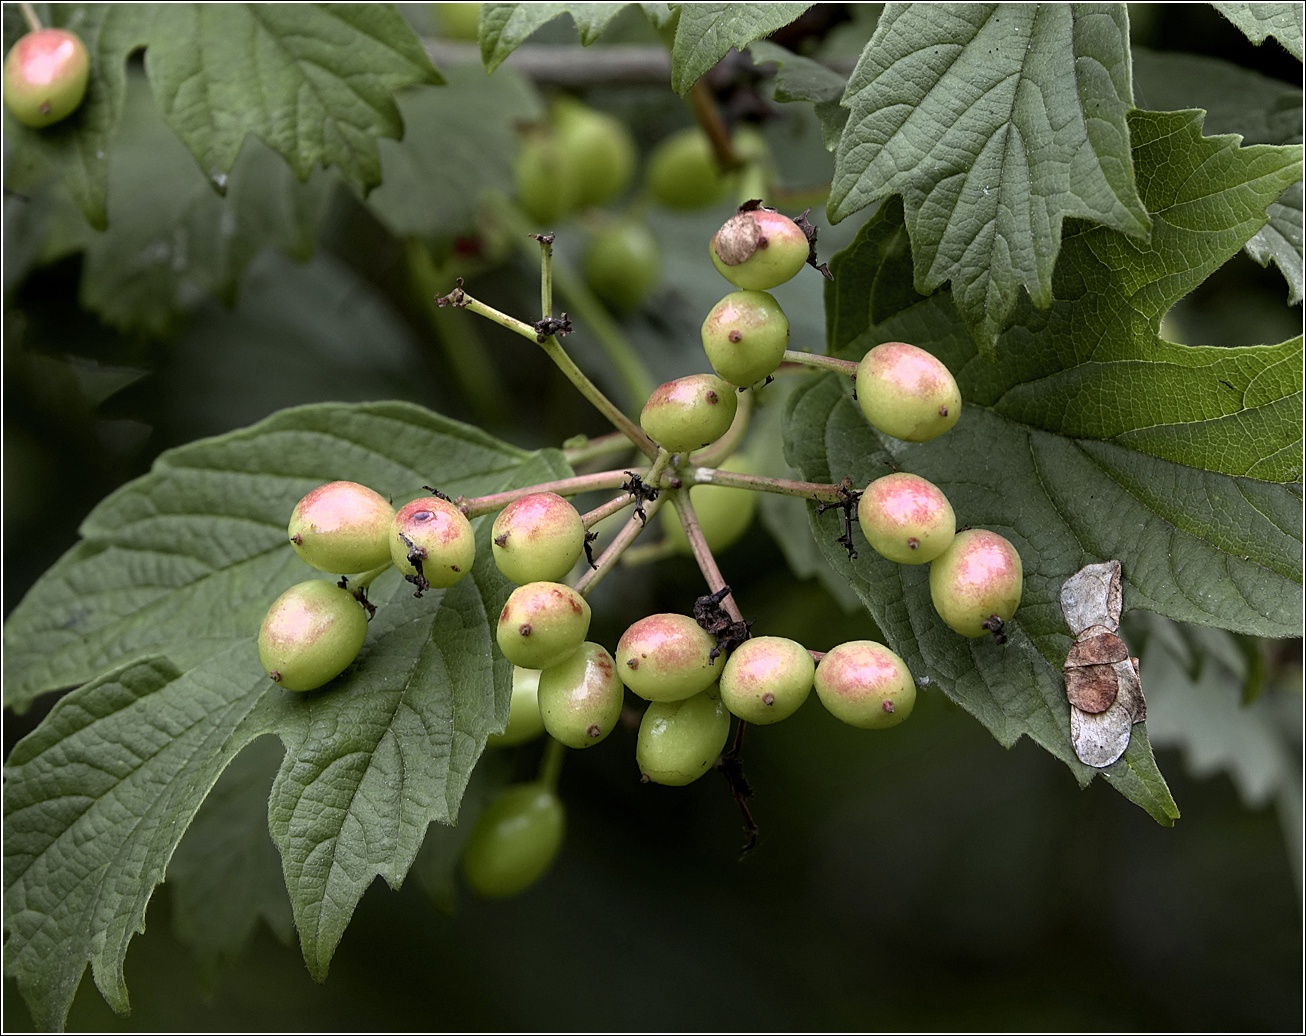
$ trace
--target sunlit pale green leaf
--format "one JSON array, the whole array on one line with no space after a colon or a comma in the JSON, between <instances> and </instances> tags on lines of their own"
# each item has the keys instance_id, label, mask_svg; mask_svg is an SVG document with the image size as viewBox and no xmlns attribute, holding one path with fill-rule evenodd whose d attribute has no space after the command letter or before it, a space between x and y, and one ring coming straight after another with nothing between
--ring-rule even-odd
<instances>
[{"instance_id":1,"label":"sunlit pale green leaf","mask_svg":"<svg viewBox=\"0 0 1306 1036\"><path fill-rule=\"evenodd\" d=\"M1303 57L1303 38L1306 33L1306 14L1301 3L1272 3L1214 2L1213 6L1243 32L1253 43L1260 44L1272 36L1300 61Z\"/></svg>"},{"instance_id":2,"label":"sunlit pale green leaf","mask_svg":"<svg viewBox=\"0 0 1306 1036\"><path fill-rule=\"evenodd\" d=\"M672 54L672 88L682 96L732 48L741 49L792 22L812 5L808 3L753 3L706 2L681 5Z\"/></svg>"}]
</instances>

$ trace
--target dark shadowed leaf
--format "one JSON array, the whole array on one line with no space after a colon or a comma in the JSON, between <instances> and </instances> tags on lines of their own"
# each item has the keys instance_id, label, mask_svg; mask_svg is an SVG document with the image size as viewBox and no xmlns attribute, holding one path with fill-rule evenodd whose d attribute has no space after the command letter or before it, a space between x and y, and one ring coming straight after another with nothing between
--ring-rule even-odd
<instances>
[{"instance_id":1,"label":"dark shadowed leaf","mask_svg":"<svg viewBox=\"0 0 1306 1036\"><path fill-rule=\"evenodd\" d=\"M813 103L814 111L821 123L823 143L827 151L834 151L848 119L848 110L840 104L847 82L844 77L812 59L803 57L767 40L760 40L751 44L748 48L756 64L775 63L778 67L775 82L774 99L780 102L808 101Z\"/></svg>"},{"instance_id":2,"label":"dark shadowed leaf","mask_svg":"<svg viewBox=\"0 0 1306 1036\"><path fill-rule=\"evenodd\" d=\"M1299 60L1303 59L1303 43L1306 14L1301 3L1272 3L1216 2L1212 5L1243 32L1253 43L1260 44L1271 36Z\"/></svg>"},{"instance_id":3,"label":"dark shadowed leaf","mask_svg":"<svg viewBox=\"0 0 1306 1036\"><path fill-rule=\"evenodd\" d=\"M812 5L808 3L751 3L743 5L725 2L682 4L672 52L672 88L682 96L732 48L741 49L792 22Z\"/></svg>"},{"instance_id":4,"label":"dark shadowed leaf","mask_svg":"<svg viewBox=\"0 0 1306 1036\"><path fill-rule=\"evenodd\" d=\"M496 3L482 3L479 27L479 36L482 59L486 72L492 72L519 46L537 30L555 18L565 13L570 14L576 26L582 44L588 45L596 41L615 16L627 7L626 3Z\"/></svg>"}]
</instances>

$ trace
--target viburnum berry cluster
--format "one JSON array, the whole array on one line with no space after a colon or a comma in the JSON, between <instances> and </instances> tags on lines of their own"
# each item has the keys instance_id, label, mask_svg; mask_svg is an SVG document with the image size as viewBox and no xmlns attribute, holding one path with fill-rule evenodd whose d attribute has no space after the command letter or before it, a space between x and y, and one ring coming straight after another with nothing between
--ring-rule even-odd
<instances>
[{"instance_id":1,"label":"viburnum berry cluster","mask_svg":"<svg viewBox=\"0 0 1306 1036\"><path fill-rule=\"evenodd\" d=\"M477 550L471 519L495 514L490 535L494 564L515 585L497 618L496 647L515 668L508 726L490 745L515 746L545 733L551 738L539 780L506 788L481 814L467 840L463 864L470 885L483 896L512 896L547 871L562 842L565 816L556 788L563 750L595 747L618 728L629 693L644 703L634 750L642 780L683 786L720 767L742 803L739 751L745 724L773 724L794 715L813 691L831 715L855 727L885 730L910 717L917 685L902 658L883 644L861 639L818 653L793 640L754 632L740 612L713 556L714 543L738 534L737 515L752 510L730 506L736 526L712 525L690 500L691 486L728 487L751 502L751 490L800 496L843 512L846 532L839 540L852 554L854 518L872 549L898 564L930 564L930 594L943 621L963 637L993 636L1000 641L1021 600L1021 558L1007 539L983 529L957 531L954 510L940 488L914 474L896 470L856 492L848 480L835 486L758 476L735 450L750 393L784 364L832 369L855 378L857 400L868 421L886 435L921 443L952 429L961 414L960 392L948 368L926 351L898 341L876 345L857 363L790 350L788 320L769 290L818 264L812 226L750 200L711 238L711 263L735 288L709 312L701 328L705 356L713 371L672 380L652 391L635 425L578 370L557 341L569 324L550 313L551 235L541 235L544 317L533 325L500 313L458 288L437 302L466 308L535 340L648 461L638 468L600 472L487 497L453 500L433 489L397 508L369 487L337 480L310 491L292 511L287 538L306 564L341 579L302 582L272 604L259 635L259 654L269 676L289 691L319 691L349 667L366 645L370 582L394 565L419 595L452 587L471 572ZM678 521L666 524L668 544L679 538L698 561L709 587L690 612L652 614L635 621L611 647L589 640L591 611L587 596L668 502ZM566 497L605 488L619 493L583 515ZM634 513L596 554L599 523L628 509ZM559 132L579 133L580 112L558 111Z\"/></svg>"}]
</instances>

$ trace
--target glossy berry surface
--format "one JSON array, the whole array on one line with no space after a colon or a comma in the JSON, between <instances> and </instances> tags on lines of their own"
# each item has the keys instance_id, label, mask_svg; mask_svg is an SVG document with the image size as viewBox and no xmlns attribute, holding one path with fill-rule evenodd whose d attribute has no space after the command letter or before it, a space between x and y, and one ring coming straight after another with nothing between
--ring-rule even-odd
<instances>
[{"instance_id":1,"label":"glossy berry surface","mask_svg":"<svg viewBox=\"0 0 1306 1036\"><path fill-rule=\"evenodd\" d=\"M750 290L766 290L786 282L796 275L807 262L810 246L806 236L794 221L774 210L760 208L754 210L740 211L723 225L712 238L709 250L714 267L730 282L740 288Z\"/></svg>"},{"instance_id":2,"label":"glossy berry surface","mask_svg":"<svg viewBox=\"0 0 1306 1036\"><path fill-rule=\"evenodd\" d=\"M640 415L640 425L652 440L671 453L692 451L716 441L728 430L737 412L737 394L734 388L715 375L699 374L681 378L662 384L651 394Z\"/></svg>"},{"instance_id":3,"label":"glossy berry surface","mask_svg":"<svg viewBox=\"0 0 1306 1036\"><path fill-rule=\"evenodd\" d=\"M789 340L789 322L777 301L768 293L761 291L738 291L725 296L708 314L701 328L702 342L709 361L718 375L735 386L748 387L770 375L781 362Z\"/></svg>"},{"instance_id":4,"label":"glossy berry surface","mask_svg":"<svg viewBox=\"0 0 1306 1036\"><path fill-rule=\"evenodd\" d=\"M699 526L710 549L716 552L725 550L741 539L751 525L756 512L758 493L751 490L717 485L696 485L690 491L690 498ZM690 553L690 544L674 508L666 507L661 510L665 539L683 553ZM719 470L756 475L756 466L746 454L735 454L719 466Z\"/></svg>"},{"instance_id":5,"label":"glossy berry surface","mask_svg":"<svg viewBox=\"0 0 1306 1036\"><path fill-rule=\"evenodd\" d=\"M363 609L351 593L329 582L315 580L299 584L286 591L272 604L263 621L258 638L260 662L270 677L284 688L293 691L308 691L321 687L345 670L359 654L367 634L367 620Z\"/></svg>"},{"instance_id":6,"label":"glossy berry surface","mask_svg":"<svg viewBox=\"0 0 1306 1036\"><path fill-rule=\"evenodd\" d=\"M487 898L509 897L523 892L542 877L557 856L565 831L565 810L557 794L543 784L532 783L510 786L488 805L476 820L463 852L463 871L467 882L476 893Z\"/></svg>"},{"instance_id":7,"label":"glossy berry surface","mask_svg":"<svg viewBox=\"0 0 1306 1036\"><path fill-rule=\"evenodd\" d=\"M628 218L613 221L595 232L591 237L584 261L585 277L593 291L608 305L622 312L638 309L646 300L658 281L661 266L659 246L644 221Z\"/></svg>"},{"instance_id":8,"label":"glossy berry surface","mask_svg":"<svg viewBox=\"0 0 1306 1036\"><path fill-rule=\"evenodd\" d=\"M544 732L544 725L538 701L538 688L541 671L514 666L512 692L508 722L503 734L491 734L487 739L487 746L501 748L522 744L534 739Z\"/></svg>"},{"instance_id":9,"label":"glossy berry surface","mask_svg":"<svg viewBox=\"0 0 1306 1036\"><path fill-rule=\"evenodd\" d=\"M340 574L360 573L390 563L390 534L396 512L386 499L367 487L352 482L335 481L316 488L303 497L295 506L288 527L288 537L297 555L311 566L322 571Z\"/></svg>"},{"instance_id":10,"label":"glossy berry surface","mask_svg":"<svg viewBox=\"0 0 1306 1036\"><path fill-rule=\"evenodd\" d=\"M1023 567L1019 553L1007 539L988 530L971 529L957 533L947 551L932 563L929 576L931 596L936 611L950 628L964 636L974 638L986 636L993 630L982 625L995 616L1004 623L1012 618L1020 602L1023 584Z\"/></svg>"},{"instance_id":11,"label":"glossy berry surface","mask_svg":"<svg viewBox=\"0 0 1306 1036\"><path fill-rule=\"evenodd\" d=\"M509 598L500 615L496 634L498 644L504 655L517 666L542 670L560 663L581 646L588 631L591 618L590 606L581 595L566 585L553 582L534 582L517 588Z\"/></svg>"},{"instance_id":12,"label":"glossy berry surface","mask_svg":"<svg viewBox=\"0 0 1306 1036\"><path fill-rule=\"evenodd\" d=\"M569 572L581 555L585 540L585 529L580 515L570 503L556 493L544 492L528 495L510 503L496 517L491 533L493 557L500 572L515 583L524 584L537 581L558 581Z\"/></svg>"},{"instance_id":13,"label":"glossy berry surface","mask_svg":"<svg viewBox=\"0 0 1306 1036\"><path fill-rule=\"evenodd\" d=\"M918 564L932 561L944 552L953 541L956 526L955 513L945 495L933 483L913 474L897 472L876 480L869 485L858 502L858 521L870 546L885 558L903 564Z\"/></svg>"},{"instance_id":14,"label":"glossy berry surface","mask_svg":"<svg viewBox=\"0 0 1306 1036\"><path fill-rule=\"evenodd\" d=\"M816 668L814 686L818 696L829 712L843 722L865 729L882 729L897 725L910 716L916 697L915 683L903 660L885 646L872 641L855 641L841 644L825 654Z\"/></svg>"},{"instance_id":15,"label":"glossy berry surface","mask_svg":"<svg viewBox=\"0 0 1306 1036\"><path fill-rule=\"evenodd\" d=\"M426 497L415 500L399 509L391 525L389 548L391 560L406 577L419 574L417 566L421 565L420 574L432 588L446 588L455 584L470 572L475 556L475 537L469 521L455 505L438 497Z\"/></svg>"},{"instance_id":16,"label":"glossy berry surface","mask_svg":"<svg viewBox=\"0 0 1306 1036\"><path fill-rule=\"evenodd\" d=\"M732 653L721 676L720 687L721 698L731 713L751 723L765 724L777 722L790 716L805 702L813 686L815 665L810 654L801 644L787 638L761 637L747 640Z\"/></svg>"},{"instance_id":17,"label":"glossy berry surface","mask_svg":"<svg viewBox=\"0 0 1306 1036\"><path fill-rule=\"evenodd\" d=\"M6 57L4 71L4 103L18 121L30 127L41 128L62 120L78 108L85 96L89 77L89 58L85 46L76 34L62 29L46 28L31 32L20 38Z\"/></svg>"},{"instance_id":18,"label":"glossy berry surface","mask_svg":"<svg viewBox=\"0 0 1306 1036\"><path fill-rule=\"evenodd\" d=\"M954 378L943 363L926 351L905 343L891 342L875 346L860 361L856 376L857 402L870 423L885 434L907 441L924 442L940 436L956 424L961 410L961 396Z\"/></svg>"},{"instance_id":19,"label":"glossy berry surface","mask_svg":"<svg viewBox=\"0 0 1306 1036\"><path fill-rule=\"evenodd\" d=\"M570 160L571 180L567 187L570 193L568 205L576 209L604 204L622 193L630 183L636 160L636 149L632 136L623 122L612 115L593 109L571 98L563 97L553 103L551 113L557 144Z\"/></svg>"},{"instance_id":20,"label":"glossy berry surface","mask_svg":"<svg viewBox=\"0 0 1306 1036\"><path fill-rule=\"evenodd\" d=\"M599 743L615 728L621 714L624 689L611 654L599 644L587 641L562 662L543 671L539 683L539 706L545 728L552 737L568 747L580 749Z\"/></svg>"},{"instance_id":21,"label":"glossy berry surface","mask_svg":"<svg viewBox=\"0 0 1306 1036\"><path fill-rule=\"evenodd\" d=\"M691 127L669 135L657 144L648 158L645 172L647 189L657 201L670 208L681 210L693 209L712 204L722 198L728 182L718 168L709 138L699 127Z\"/></svg>"},{"instance_id":22,"label":"glossy berry surface","mask_svg":"<svg viewBox=\"0 0 1306 1036\"><path fill-rule=\"evenodd\" d=\"M664 785L681 786L691 783L713 768L729 736L730 716L715 686L684 700L650 703L642 718L637 739L636 760L641 773L647 780Z\"/></svg>"},{"instance_id":23,"label":"glossy berry surface","mask_svg":"<svg viewBox=\"0 0 1306 1036\"><path fill-rule=\"evenodd\" d=\"M715 639L704 631L692 617L676 613L659 613L640 619L629 627L619 640L616 653L617 669L623 683L635 694L650 701L676 701L698 694L717 681L725 664L724 652L709 662L709 656L715 647Z\"/></svg>"}]
</instances>

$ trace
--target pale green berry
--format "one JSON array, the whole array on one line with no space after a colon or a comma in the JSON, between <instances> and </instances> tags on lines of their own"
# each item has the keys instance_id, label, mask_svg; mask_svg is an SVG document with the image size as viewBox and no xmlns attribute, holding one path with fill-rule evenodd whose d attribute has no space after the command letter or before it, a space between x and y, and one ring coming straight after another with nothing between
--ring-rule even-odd
<instances>
[{"instance_id":1,"label":"pale green berry","mask_svg":"<svg viewBox=\"0 0 1306 1036\"><path fill-rule=\"evenodd\" d=\"M719 170L710 140L699 127L691 127L672 134L660 141L649 156L645 169L646 185L656 201L673 209L688 210L712 204L721 198L726 188L726 180Z\"/></svg>"},{"instance_id":2,"label":"pale green berry","mask_svg":"<svg viewBox=\"0 0 1306 1036\"><path fill-rule=\"evenodd\" d=\"M623 686L617 674L615 661L610 653L600 645L587 641L562 662L543 671L539 683L539 706L545 728L552 737L570 748L585 748L600 742L615 728L622 712Z\"/></svg>"},{"instance_id":3,"label":"pale green berry","mask_svg":"<svg viewBox=\"0 0 1306 1036\"><path fill-rule=\"evenodd\" d=\"M85 46L77 35L64 29L44 28L27 33L17 41L7 55L4 67L4 104L18 121L32 128L42 128L66 118L79 107L86 94L89 78L89 57Z\"/></svg>"},{"instance_id":4,"label":"pale green berry","mask_svg":"<svg viewBox=\"0 0 1306 1036\"><path fill-rule=\"evenodd\" d=\"M629 627L619 640L616 655L617 667L621 680L634 694L651 701L676 701L698 694L717 681L725 664L724 651L711 657L716 648L715 639L700 627L692 617L673 613L659 613L640 619Z\"/></svg>"},{"instance_id":5,"label":"pale green berry","mask_svg":"<svg viewBox=\"0 0 1306 1036\"><path fill-rule=\"evenodd\" d=\"M841 721L860 728L881 729L898 725L910 715L916 699L915 683L906 665L900 657L885 646L872 641L853 641L838 646L825 654L816 668L814 686L818 696L829 712Z\"/></svg>"},{"instance_id":6,"label":"pale green berry","mask_svg":"<svg viewBox=\"0 0 1306 1036\"><path fill-rule=\"evenodd\" d=\"M796 275L806 263L810 252L810 245L806 236L794 221L772 209L758 208L740 211L723 225L712 238L709 251L714 266L730 282L740 288L750 290L766 290L786 282Z\"/></svg>"},{"instance_id":7,"label":"pale green berry","mask_svg":"<svg viewBox=\"0 0 1306 1036\"><path fill-rule=\"evenodd\" d=\"M869 485L858 501L858 519L866 539L873 549L889 560L903 564L918 564L932 561L946 551L953 540L956 524L954 511L946 497L933 483L913 474L897 472L876 480Z\"/></svg>"},{"instance_id":8,"label":"pale green berry","mask_svg":"<svg viewBox=\"0 0 1306 1036\"><path fill-rule=\"evenodd\" d=\"M637 739L636 760L641 773L646 780L665 785L684 786L696 780L712 768L722 752L729 734L730 716L715 686L686 699L675 701L651 702L642 719Z\"/></svg>"},{"instance_id":9,"label":"pale green berry","mask_svg":"<svg viewBox=\"0 0 1306 1036\"><path fill-rule=\"evenodd\" d=\"M702 342L712 368L726 381L738 387L748 387L770 375L781 362L789 340L789 322L777 301L768 293L761 291L739 291L726 296L708 313L701 329Z\"/></svg>"},{"instance_id":10,"label":"pale green berry","mask_svg":"<svg viewBox=\"0 0 1306 1036\"><path fill-rule=\"evenodd\" d=\"M731 713L751 723L766 724L777 722L791 716L808 697L813 685L815 666L810 653L800 644L787 638L761 637L747 640L732 653L721 676L720 687L721 698Z\"/></svg>"},{"instance_id":11,"label":"pale green berry","mask_svg":"<svg viewBox=\"0 0 1306 1036\"><path fill-rule=\"evenodd\" d=\"M335 481L316 488L302 498L295 506L288 527L288 537L297 555L311 566L322 571L340 574L364 572L390 563L390 534L396 512L386 499L367 487L349 481Z\"/></svg>"},{"instance_id":12,"label":"pale green berry","mask_svg":"<svg viewBox=\"0 0 1306 1036\"><path fill-rule=\"evenodd\" d=\"M728 430L737 412L737 394L734 388L714 375L700 374L677 379L659 386L650 396L640 415L641 426L653 441L671 453L689 452L715 442Z\"/></svg>"},{"instance_id":13,"label":"pale green berry","mask_svg":"<svg viewBox=\"0 0 1306 1036\"><path fill-rule=\"evenodd\" d=\"M709 548L714 552L723 551L741 539L751 526L756 510L758 493L750 489L702 484L694 486L690 491L690 498L701 531ZM677 512L671 507L662 508L664 539L682 553L691 553L690 546ZM748 474L757 474L756 466L748 456L736 453L719 466L719 470Z\"/></svg>"},{"instance_id":14,"label":"pale green berry","mask_svg":"<svg viewBox=\"0 0 1306 1036\"><path fill-rule=\"evenodd\" d=\"M541 671L514 666L509 720L505 731L501 734L490 734L486 746L500 748L510 747L525 743L538 737L545 730L538 700L538 688Z\"/></svg>"},{"instance_id":15,"label":"pale green berry","mask_svg":"<svg viewBox=\"0 0 1306 1036\"><path fill-rule=\"evenodd\" d=\"M574 181L569 185L572 203L576 208L601 205L620 195L629 184L636 162L635 142L625 124L613 115L595 110L571 98L561 97L552 104L550 113L559 147L571 156Z\"/></svg>"},{"instance_id":16,"label":"pale green berry","mask_svg":"<svg viewBox=\"0 0 1306 1036\"><path fill-rule=\"evenodd\" d=\"M561 847L565 830L565 811L561 801L553 790L542 783L511 785L485 808L475 822L463 852L463 871L468 883L477 894L490 898L509 897L523 892L543 876L555 859Z\"/></svg>"},{"instance_id":17,"label":"pale green berry","mask_svg":"<svg viewBox=\"0 0 1306 1036\"><path fill-rule=\"evenodd\" d=\"M957 533L948 549L931 564L929 580L932 601L937 612L950 628L964 636L974 638L1001 632L1001 625L1013 617L1020 601L1023 585L1023 567L1019 552L1006 538L987 530L971 529Z\"/></svg>"},{"instance_id":18,"label":"pale green berry","mask_svg":"<svg viewBox=\"0 0 1306 1036\"><path fill-rule=\"evenodd\" d=\"M589 285L602 300L617 310L626 311L638 309L643 304L658 281L661 263L659 247L651 231L643 221L635 218L622 218L606 224L592 234L584 259L584 274Z\"/></svg>"},{"instance_id":19,"label":"pale green berry","mask_svg":"<svg viewBox=\"0 0 1306 1036\"><path fill-rule=\"evenodd\" d=\"M569 502L551 491L528 495L510 503L497 516L492 528L492 549L497 568L509 579L520 584L541 581L558 581L570 571L583 551L586 532L580 514Z\"/></svg>"},{"instance_id":20,"label":"pale green berry","mask_svg":"<svg viewBox=\"0 0 1306 1036\"><path fill-rule=\"evenodd\" d=\"M475 556L475 537L469 521L455 504L437 497L423 497L403 506L396 514L391 526L389 545L390 558L403 574L424 590L419 578L432 588L441 589L454 585L470 572Z\"/></svg>"},{"instance_id":21,"label":"pale green berry","mask_svg":"<svg viewBox=\"0 0 1306 1036\"><path fill-rule=\"evenodd\" d=\"M344 671L359 654L367 634L367 619L362 607L351 593L329 582L315 580L299 584L286 591L272 604L263 621L258 638L260 662L270 677L281 686L292 691L308 691L321 687Z\"/></svg>"},{"instance_id":22,"label":"pale green berry","mask_svg":"<svg viewBox=\"0 0 1306 1036\"><path fill-rule=\"evenodd\" d=\"M905 343L892 342L880 344L869 351L858 365L855 384L858 403L862 411L873 426L886 434L905 441L925 442L940 436L955 425L961 412L961 395L955 380L945 365L927 351Z\"/></svg>"},{"instance_id":23,"label":"pale green berry","mask_svg":"<svg viewBox=\"0 0 1306 1036\"><path fill-rule=\"evenodd\" d=\"M586 638L591 618L591 608L583 597L570 587L554 582L540 581L519 587L511 594L500 615L497 630L497 642L505 657L516 665L542 670L560 663L579 648Z\"/></svg>"}]
</instances>

